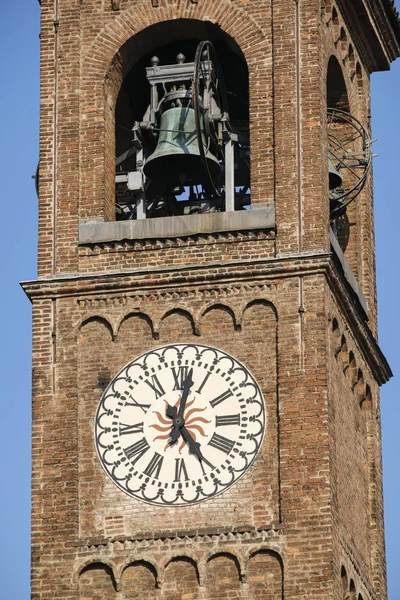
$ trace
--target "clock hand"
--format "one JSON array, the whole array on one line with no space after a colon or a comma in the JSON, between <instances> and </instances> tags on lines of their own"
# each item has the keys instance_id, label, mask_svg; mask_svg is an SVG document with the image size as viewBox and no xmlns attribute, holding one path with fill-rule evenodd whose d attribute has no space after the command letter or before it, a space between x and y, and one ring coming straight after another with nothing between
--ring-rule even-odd
<instances>
[{"instance_id":1,"label":"clock hand","mask_svg":"<svg viewBox=\"0 0 400 600\"><path fill-rule=\"evenodd\" d=\"M182 426L181 431L182 435L184 439L187 443L189 448L189 453L195 454L201 463L205 463L212 469L214 469L214 465L211 464L202 454L200 448L200 444L194 440L185 426Z\"/></svg>"},{"instance_id":2,"label":"clock hand","mask_svg":"<svg viewBox=\"0 0 400 600\"><path fill-rule=\"evenodd\" d=\"M177 408L176 406L172 406L168 404L167 407L166 412L166 416L167 416L173 420L173 422L170 437L170 443L172 444L176 442L180 436L180 429L178 425L176 424L177 414Z\"/></svg>"},{"instance_id":3,"label":"clock hand","mask_svg":"<svg viewBox=\"0 0 400 600\"><path fill-rule=\"evenodd\" d=\"M193 378L192 380L193 369L190 369L190 370L184 382L181 400L178 413L178 417L183 417L186 404L190 390L194 383Z\"/></svg>"},{"instance_id":4,"label":"clock hand","mask_svg":"<svg viewBox=\"0 0 400 600\"><path fill-rule=\"evenodd\" d=\"M172 419L175 419L177 414L177 410L176 406L172 406L168 404L167 407L166 412L166 416L167 416Z\"/></svg>"},{"instance_id":5,"label":"clock hand","mask_svg":"<svg viewBox=\"0 0 400 600\"><path fill-rule=\"evenodd\" d=\"M183 389L180 403L178 411L176 406L167 405L166 415L173 420L173 423L171 433L171 444L175 443L181 435L181 429L184 425L184 421L183 416L188 396L191 388L194 383L192 377L193 369L191 369L188 374L183 384Z\"/></svg>"}]
</instances>

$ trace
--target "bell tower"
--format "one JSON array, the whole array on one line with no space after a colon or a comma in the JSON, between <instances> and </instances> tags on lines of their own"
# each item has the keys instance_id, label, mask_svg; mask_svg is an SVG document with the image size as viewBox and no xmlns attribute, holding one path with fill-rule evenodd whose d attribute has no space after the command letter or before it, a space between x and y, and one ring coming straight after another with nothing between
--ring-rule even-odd
<instances>
[{"instance_id":1,"label":"bell tower","mask_svg":"<svg viewBox=\"0 0 400 600\"><path fill-rule=\"evenodd\" d=\"M32 598L36 600L156 600L279 599L386 600L386 583L383 520L379 388L392 374L377 342L369 75L388 68L400 53L400 23L390 0L41 0L41 101L38 280L22 284L33 306Z\"/></svg>"}]
</instances>

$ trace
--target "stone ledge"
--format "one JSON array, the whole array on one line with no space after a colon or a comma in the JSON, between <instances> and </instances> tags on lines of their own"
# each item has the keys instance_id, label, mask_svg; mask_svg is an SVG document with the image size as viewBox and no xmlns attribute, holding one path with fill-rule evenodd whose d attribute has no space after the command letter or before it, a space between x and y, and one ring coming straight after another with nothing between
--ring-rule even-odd
<instances>
[{"instance_id":1,"label":"stone ledge","mask_svg":"<svg viewBox=\"0 0 400 600\"><path fill-rule=\"evenodd\" d=\"M268 229L275 228L275 210L273 202L250 210L178 216L137 220L106 222L95 220L81 221L79 228L79 244L83 245L126 240L153 239L183 237L199 234L204 234L220 232Z\"/></svg>"},{"instance_id":2,"label":"stone ledge","mask_svg":"<svg viewBox=\"0 0 400 600\"><path fill-rule=\"evenodd\" d=\"M346 258L332 229L330 231L330 237L331 245L334 251L336 256L339 261L343 271L344 276L346 280L356 295L365 314L368 318L368 307L366 299L356 278Z\"/></svg>"},{"instance_id":3,"label":"stone ledge","mask_svg":"<svg viewBox=\"0 0 400 600\"><path fill-rule=\"evenodd\" d=\"M277 521L260 528L249 525L234 527L217 527L157 532L143 532L128 536L102 537L95 537L84 539L80 539L66 543L67 547L94 547L105 546L116 543L124 544L126 542L146 542L153 541L165 542L166 540L177 541L189 538L196 538L200 543L204 537L206 542L209 538L217 536L232 536L240 538L243 536L250 539L256 539L264 535L273 534L280 536L284 534L285 526L283 523Z\"/></svg>"},{"instance_id":4,"label":"stone ledge","mask_svg":"<svg viewBox=\"0 0 400 600\"><path fill-rule=\"evenodd\" d=\"M70 297L80 299L100 297L104 294L127 297L133 294L141 299L144 295L150 299L160 292L174 294L178 291L193 292L218 288L232 289L232 294L244 286L260 286L276 285L276 280L309 275L324 274L353 333L375 378L380 385L388 381L392 375L390 368L372 333L367 324L367 316L344 274L343 268L335 252L326 253L321 249L312 254L298 254L270 259L238 259L230 261L222 260L211 264L146 267L139 267L131 270L56 274L38 280L21 282L22 287L32 302L44 299Z\"/></svg>"}]
</instances>

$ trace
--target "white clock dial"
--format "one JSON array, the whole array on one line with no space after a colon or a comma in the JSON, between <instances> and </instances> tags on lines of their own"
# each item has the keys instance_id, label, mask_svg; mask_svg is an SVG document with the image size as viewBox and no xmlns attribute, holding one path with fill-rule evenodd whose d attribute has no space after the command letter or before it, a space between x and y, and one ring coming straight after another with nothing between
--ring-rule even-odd
<instances>
[{"instance_id":1,"label":"white clock dial","mask_svg":"<svg viewBox=\"0 0 400 600\"><path fill-rule=\"evenodd\" d=\"M151 504L180 506L196 503L209 499L230 487L247 471L261 447L265 429L265 415L264 402L259 386L247 368L228 354L215 348L195 344L173 344L153 350L128 363L112 381L104 393L98 407L95 420L95 444L100 461L107 474L118 487L131 496Z\"/></svg>"}]
</instances>

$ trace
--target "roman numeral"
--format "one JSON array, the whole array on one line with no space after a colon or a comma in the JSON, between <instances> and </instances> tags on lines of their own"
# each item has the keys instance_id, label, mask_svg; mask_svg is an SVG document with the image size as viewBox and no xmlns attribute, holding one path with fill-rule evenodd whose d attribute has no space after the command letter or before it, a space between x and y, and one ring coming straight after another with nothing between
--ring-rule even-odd
<instances>
[{"instance_id":1,"label":"roman numeral","mask_svg":"<svg viewBox=\"0 0 400 600\"><path fill-rule=\"evenodd\" d=\"M148 451L150 447L145 438L144 438L124 449L124 451L128 459L134 464ZM134 460L131 459L134 458Z\"/></svg>"},{"instance_id":2,"label":"roman numeral","mask_svg":"<svg viewBox=\"0 0 400 600\"><path fill-rule=\"evenodd\" d=\"M209 372L207 372L207 373L201 384L197 390L196 389L196 393L201 393L201 392L209 377L211 373Z\"/></svg>"},{"instance_id":3,"label":"roman numeral","mask_svg":"<svg viewBox=\"0 0 400 600\"><path fill-rule=\"evenodd\" d=\"M135 398L132 395L128 394L129 398L133 401L131 402L126 402L125 406L129 406L139 408L145 413L147 413L148 409L150 408L150 404L145 404L137 402Z\"/></svg>"},{"instance_id":4,"label":"roman numeral","mask_svg":"<svg viewBox=\"0 0 400 600\"><path fill-rule=\"evenodd\" d=\"M157 399L163 395L165 394L165 392L161 384L156 375L152 375L151 377L152 381L146 380L145 383L154 391L156 398Z\"/></svg>"},{"instance_id":5,"label":"roman numeral","mask_svg":"<svg viewBox=\"0 0 400 600\"><path fill-rule=\"evenodd\" d=\"M157 479L158 479L164 458L164 457L159 454L155 452L153 457L149 463L143 473L147 475L147 476L152 477L152 476Z\"/></svg>"},{"instance_id":6,"label":"roman numeral","mask_svg":"<svg viewBox=\"0 0 400 600\"><path fill-rule=\"evenodd\" d=\"M174 481L176 482L180 482L183 476L184 480L188 482L189 478L185 464L184 459L179 458L175 458L175 476Z\"/></svg>"},{"instance_id":7,"label":"roman numeral","mask_svg":"<svg viewBox=\"0 0 400 600\"><path fill-rule=\"evenodd\" d=\"M232 450L235 444L235 442L218 434L214 433L211 439L207 444L211 446L225 453L225 454L229 454Z\"/></svg>"},{"instance_id":8,"label":"roman numeral","mask_svg":"<svg viewBox=\"0 0 400 600\"><path fill-rule=\"evenodd\" d=\"M240 415L239 413L234 415L230 415L216 416L215 419L216 427L225 426L236 425L240 425Z\"/></svg>"},{"instance_id":9,"label":"roman numeral","mask_svg":"<svg viewBox=\"0 0 400 600\"><path fill-rule=\"evenodd\" d=\"M172 366L172 372L174 379L174 390L178 390L183 389L184 385L184 382L188 375L189 366L181 366L176 369Z\"/></svg>"},{"instance_id":10,"label":"roman numeral","mask_svg":"<svg viewBox=\"0 0 400 600\"><path fill-rule=\"evenodd\" d=\"M228 389L223 393L216 397L214 400L210 401L210 405L214 408L219 404L223 402L230 397L233 396L233 392L232 391Z\"/></svg>"},{"instance_id":11,"label":"roman numeral","mask_svg":"<svg viewBox=\"0 0 400 600\"><path fill-rule=\"evenodd\" d=\"M131 425L120 423L119 428L119 433L120 435L124 435L138 433L143 433L143 422Z\"/></svg>"}]
</instances>

